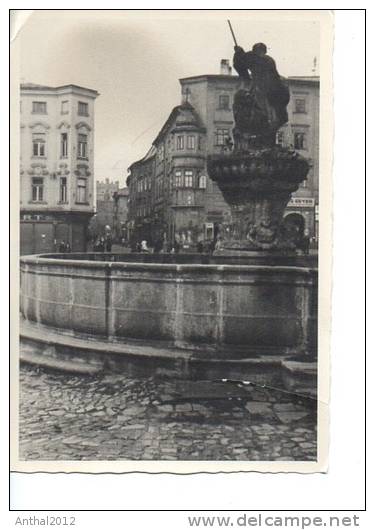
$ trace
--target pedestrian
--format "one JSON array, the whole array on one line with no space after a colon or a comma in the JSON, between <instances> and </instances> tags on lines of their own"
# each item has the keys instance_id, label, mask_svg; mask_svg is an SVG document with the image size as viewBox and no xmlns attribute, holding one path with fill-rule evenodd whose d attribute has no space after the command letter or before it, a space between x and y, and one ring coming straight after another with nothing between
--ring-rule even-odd
<instances>
[{"instance_id":1,"label":"pedestrian","mask_svg":"<svg viewBox=\"0 0 375 530\"><path fill-rule=\"evenodd\" d=\"M176 237L174 244L174 253L177 254L180 252L180 249L181 247L179 242Z\"/></svg>"},{"instance_id":2,"label":"pedestrian","mask_svg":"<svg viewBox=\"0 0 375 530\"><path fill-rule=\"evenodd\" d=\"M66 253L70 253L71 251L71 247L69 242L67 242L65 247L65 251Z\"/></svg>"},{"instance_id":3,"label":"pedestrian","mask_svg":"<svg viewBox=\"0 0 375 530\"><path fill-rule=\"evenodd\" d=\"M105 241L103 236L101 236L100 239L99 246L99 250L100 252L104 252L105 250Z\"/></svg>"},{"instance_id":4,"label":"pedestrian","mask_svg":"<svg viewBox=\"0 0 375 530\"><path fill-rule=\"evenodd\" d=\"M112 239L110 234L108 234L106 235L105 244L105 248L106 252L111 252L112 246Z\"/></svg>"},{"instance_id":5,"label":"pedestrian","mask_svg":"<svg viewBox=\"0 0 375 530\"><path fill-rule=\"evenodd\" d=\"M59 245L59 251L60 253L64 253L66 249L65 242L62 240Z\"/></svg>"},{"instance_id":6,"label":"pedestrian","mask_svg":"<svg viewBox=\"0 0 375 530\"><path fill-rule=\"evenodd\" d=\"M149 250L147 244L147 240L142 240L141 245L141 252L149 252Z\"/></svg>"}]
</instances>

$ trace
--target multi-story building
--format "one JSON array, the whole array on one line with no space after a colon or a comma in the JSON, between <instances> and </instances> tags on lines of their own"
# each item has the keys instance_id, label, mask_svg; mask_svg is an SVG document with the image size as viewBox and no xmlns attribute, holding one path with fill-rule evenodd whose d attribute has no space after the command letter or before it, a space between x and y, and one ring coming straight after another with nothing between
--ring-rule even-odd
<instances>
[{"instance_id":1,"label":"multi-story building","mask_svg":"<svg viewBox=\"0 0 375 530\"><path fill-rule=\"evenodd\" d=\"M306 231L317 244L318 237L319 178L319 77L314 76L288 77L291 99L288 108L289 122L278 131L277 142L291 147L304 156L310 161L310 170L306 180L294 194L287 207L285 214L285 221L290 221L298 225L301 231Z\"/></svg>"},{"instance_id":2,"label":"multi-story building","mask_svg":"<svg viewBox=\"0 0 375 530\"><path fill-rule=\"evenodd\" d=\"M112 231L113 227L114 209L114 195L119 189L119 181L112 182L107 178L103 181L96 181L96 207L94 216L90 219L89 229L91 238L102 235L105 233L107 226Z\"/></svg>"},{"instance_id":3,"label":"multi-story building","mask_svg":"<svg viewBox=\"0 0 375 530\"><path fill-rule=\"evenodd\" d=\"M129 190L127 187L123 187L113 194L114 204L114 212L113 221L114 235L117 241L121 241L123 240L128 241L129 237L128 224L127 226L128 214L128 204Z\"/></svg>"},{"instance_id":4,"label":"multi-story building","mask_svg":"<svg viewBox=\"0 0 375 530\"><path fill-rule=\"evenodd\" d=\"M103 201L108 201L113 199L113 194L119 190L119 180L114 181L110 181L108 177L103 181L96 180L96 202Z\"/></svg>"},{"instance_id":5,"label":"multi-story building","mask_svg":"<svg viewBox=\"0 0 375 530\"><path fill-rule=\"evenodd\" d=\"M127 222L128 200L128 187L120 188L118 180L113 182L107 178L105 181L96 181L96 211L90 222L89 226L90 236L93 241L98 237L110 234L116 240L127 239Z\"/></svg>"},{"instance_id":6,"label":"multi-story building","mask_svg":"<svg viewBox=\"0 0 375 530\"><path fill-rule=\"evenodd\" d=\"M153 245L161 232L170 243L176 239L185 247L193 246L198 240L215 238L220 223L230 220L230 210L216 184L208 177L206 166L207 155L221 153L230 148L234 124L232 108L234 94L239 86L239 77L231 75L228 61L222 60L220 75L203 75L181 79L182 104L174 108L146 156L130 166L128 181L130 191L129 221L133 226L134 238L145 238ZM288 109L289 121L279 132L276 140L283 145L292 147L310 160L311 166L307 181L294 195L286 210L287 221L297 223L301 231L307 230L312 238L317 236L317 228L319 149L319 77L294 77L289 79L291 99Z\"/></svg>"},{"instance_id":7,"label":"multi-story building","mask_svg":"<svg viewBox=\"0 0 375 530\"><path fill-rule=\"evenodd\" d=\"M58 249L62 241L70 244L72 251L84 251L86 247L88 223L94 212L94 106L98 91L74 85L65 85L56 88L29 83L21 84L21 98L20 121L21 125L20 198L20 228L21 254L29 254L43 252L52 252Z\"/></svg>"}]
</instances>

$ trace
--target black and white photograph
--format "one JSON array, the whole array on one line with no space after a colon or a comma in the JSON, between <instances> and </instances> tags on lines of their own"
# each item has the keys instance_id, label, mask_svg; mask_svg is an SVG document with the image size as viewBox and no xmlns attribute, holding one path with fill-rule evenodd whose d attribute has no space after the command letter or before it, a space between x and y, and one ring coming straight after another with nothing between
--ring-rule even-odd
<instances>
[{"instance_id":1,"label":"black and white photograph","mask_svg":"<svg viewBox=\"0 0 375 530\"><path fill-rule=\"evenodd\" d=\"M12 43L13 181L18 183L11 199L19 212L16 233L19 269L16 283L17 355L13 360L14 421L12 467L21 471L169 471L184 473L204 471L326 471L328 449L332 134L332 65L333 17L330 11L68 10L13 11L10 20L18 34Z\"/></svg>"}]
</instances>

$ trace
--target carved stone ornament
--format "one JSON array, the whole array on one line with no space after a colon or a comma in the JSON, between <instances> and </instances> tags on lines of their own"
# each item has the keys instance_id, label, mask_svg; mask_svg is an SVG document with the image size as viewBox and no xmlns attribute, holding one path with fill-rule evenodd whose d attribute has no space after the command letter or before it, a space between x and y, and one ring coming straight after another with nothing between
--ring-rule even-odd
<instances>
[{"instance_id":1,"label":"carved stone ornament","mask_svg":"<svg viewBox=\"0 0 375 530\"><path fill-rule=\"evenodd\" d=\"M290 97L287 83L277 72L275 61L267 53L266 44L260 43L254 45L252 51L246 52L236 45L233 63L241 79L241 87L234 96L233 111L235 126L233 130L233 151L229 150L220 155L209 156L207 162L208 172L212 180L216 182L231 210L231 220L227 221L219 227L218 244L219 252L291 250L295 248L295 243L283 224L283 214L292 194L306 178L310 167L310 162L293 150L276 145L276 134L279 128L288 121L287 106Z\"/></svg>"},{"instance_id":2,"label":"carved stone ornament","mask_svg":"<svg viewBox=\"0 0 375 530\"><path fill-rule=\"evenodd\" d=\"M82 129L84 128L88 130L89 131L91 131L91 127L85 122L81 121L79 122L75 125L76 130L77 129Z\"/></svg>"}]
</instances>

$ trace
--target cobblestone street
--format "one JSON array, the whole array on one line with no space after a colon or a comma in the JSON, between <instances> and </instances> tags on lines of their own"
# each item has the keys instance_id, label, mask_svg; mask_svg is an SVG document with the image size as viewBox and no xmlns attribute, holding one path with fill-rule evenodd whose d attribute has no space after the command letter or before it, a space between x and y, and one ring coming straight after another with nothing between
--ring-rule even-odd
<instances>
[{"instance_id":1,"label":"cobblestone street","mask_svg":"<svg viewBox=\"0 0 375 530\"><path fill-rule=\"evenodd\" d=\"M313 400L253 385L228 382L196 382L130 378L125 375L77 376L43 370L24 365L20 368L20 460L286 460L316 460L316 404Z\"/></svg>"}]
</instances>

